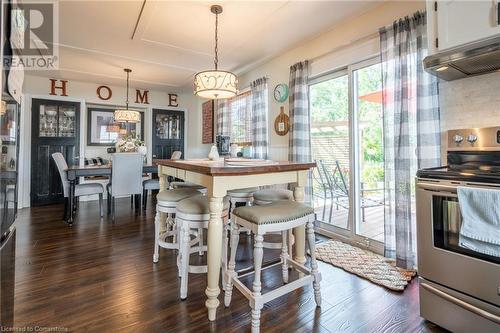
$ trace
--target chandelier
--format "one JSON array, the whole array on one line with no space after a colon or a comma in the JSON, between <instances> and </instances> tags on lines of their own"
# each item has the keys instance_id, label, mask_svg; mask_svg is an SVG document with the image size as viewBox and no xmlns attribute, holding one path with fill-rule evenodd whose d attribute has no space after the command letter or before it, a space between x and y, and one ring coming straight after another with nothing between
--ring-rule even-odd
<instances>
[{"instance_id":1,"label":"chandelier","mask_svg":"<svg viewBox=\"0 0 500 333\"><path fill-rule=\"evenodd\" d=\"M127 73L126 92L126 109L118 109L114 111L114 119L116 122L135 123L140 122L141 118L139 112L134 110L129 110L129 75L132 70L127 68L123 69Z\"/></svg>"},{"instance_id":2,"label":"chandelier","mask_svg":"<svg viewBox=\"0 0 500 333\"><path fill-rule=\"evenodd\" d=\"M212 13L216 15L215 26L215 46L214 51L215 55L214 60L214 65L215 69L211 70L202 71L196 74L194 78L194 94L201 97L210 99L227 98L235 96L237 92L237 78L235 74L231 72L218 69L218 15L222 13L223 9L220 5L213 5L210 9Z\"/></svg>"}]
</instances>

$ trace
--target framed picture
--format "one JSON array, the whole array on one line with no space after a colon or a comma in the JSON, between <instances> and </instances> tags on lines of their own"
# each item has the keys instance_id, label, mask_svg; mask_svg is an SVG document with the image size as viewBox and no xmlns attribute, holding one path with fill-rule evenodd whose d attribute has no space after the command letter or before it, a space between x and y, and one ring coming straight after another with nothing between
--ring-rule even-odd
<instances>
[{"instance_id":1,"label":"framed picture","mask_svg":"<svg viewBox=\"0 0 500 333\"><path fill-rule=\"evenodd\" d=\"M126 133L138 135L143 141L144 125L144 112L140 111L141 115L141 121L138 123L118 123L114 121L114 110L95 108L88 108L87 127L87 145L92 146L109 146L114 145L118 138L128 135Z\"/></svg>"},{"instance_id":2,"label":"framed picture","mask_svg":"<svg viewBox=\"0 0 500 333\"><path fill-rule=\"evenodd\" d=\"M210 100L202 104L202 143L205 144L213 143L214 131L214 101Z\"/></svg>"}]
</instances>

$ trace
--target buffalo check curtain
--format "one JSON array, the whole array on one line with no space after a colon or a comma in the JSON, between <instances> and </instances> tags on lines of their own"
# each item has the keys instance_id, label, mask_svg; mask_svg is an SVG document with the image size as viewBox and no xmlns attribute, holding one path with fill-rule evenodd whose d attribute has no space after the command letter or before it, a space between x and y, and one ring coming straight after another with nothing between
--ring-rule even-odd
<instances>
[{"instance_id":1,"label":"buffalo check curtain","mask_svg":"<svg viewBox=\"0 0 500 333\"><path fill-rule=\"evenodd\" d=\"M252 138L253 156L254 158L267 159L268 155L268 89L267 78L263 77L256 80L251 83L252 114Z\"/></svg>"},{"instance_id":2,"label":"buffalo check curtain","mask_svg":"<svg viewBox=\"0 0 500 333\"><path fill-rule=\"evenodd\" d=\"M290 120L289 143L289 161L302 162L312 162L311 135L311 118L310 114L308 93L309 89L308 85L309 67L308 60L297 63L290 67L289 89L290 93L289 98L289 116ZM307 202L311 203L311 192L312 176L310 173L309 178L309 184L305 190Z\"/></svg>"},{"instance_id":3,"label":"buffalo check curtain","mask_svg":"<svg viewBox=\"0 0 500 333\"><path fill-rule=\"evenodd\" d=\"M385 186L386 205L385 210L385 256L396 259L397 267L412 268L416 265L415 217L415 175L418 168L440 166L440 122L437 79L423 71L422 60L427 54L426 17L424 12L418 12L413 15L397 20L391 25L380 29L381 60L382 66L382 97L384 124Z\"/></svg>"}]
</instances>

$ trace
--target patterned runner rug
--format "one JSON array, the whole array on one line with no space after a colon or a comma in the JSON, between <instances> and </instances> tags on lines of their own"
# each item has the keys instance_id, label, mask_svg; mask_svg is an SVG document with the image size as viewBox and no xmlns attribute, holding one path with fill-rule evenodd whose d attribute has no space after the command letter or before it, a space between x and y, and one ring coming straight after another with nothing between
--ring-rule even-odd
<instances>
[{"instance_id":1,"label":"patterned runner rug","mask_svg":"<svg viewBox=\"0 0 500 333\"><path fill-rule=\"evenodd\" d=\"M369 251L361 249L339 241L331 240L316 245L316 259L326 262L350 272L389 289L397 291L402 291L416 274L415 270L407 270L396 267L386 258Z\"/></svg>"}]
</instances>

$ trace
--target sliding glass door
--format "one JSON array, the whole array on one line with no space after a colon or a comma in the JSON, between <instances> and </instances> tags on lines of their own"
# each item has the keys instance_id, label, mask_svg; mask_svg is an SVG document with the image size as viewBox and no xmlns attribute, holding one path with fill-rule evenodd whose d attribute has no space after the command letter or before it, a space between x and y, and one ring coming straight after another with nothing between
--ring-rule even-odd
<instances>
[{"instance_id":1,"label":"sliding glass door","mask_svg":"<svg viewBox=\"0 0 500 333\"><path fill-rule=\"evenodd\" d=\"M318 167L314 173L314 203L319 223L319 231L329 235L333 235L382 253L384 232L384 172L382 103L380 65L378 59L373 59L346 68L328 75L316 78L310 83L310 103L312 122L312 138L313 158L317 161Z\"/></svg>"}]
</instances>

